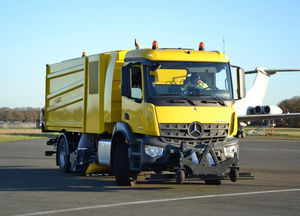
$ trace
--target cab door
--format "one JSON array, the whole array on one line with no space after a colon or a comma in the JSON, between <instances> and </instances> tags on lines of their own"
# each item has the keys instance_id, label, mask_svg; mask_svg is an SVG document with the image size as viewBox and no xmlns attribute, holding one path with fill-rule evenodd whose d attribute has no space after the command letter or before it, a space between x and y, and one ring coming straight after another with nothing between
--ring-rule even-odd
<instances>
[{"instance_id":1,"label":"cab door","mask_svg":"<svg viewBox=\"0 0 300 216\"><path fill-rule=\"evenodd\" d=\"M130 125L131 128L134 133L144 133L144 124L145 126L144 117L144 105L143 88L144 90L143 81L143 74L142 69L143 71L141 64L133 64L128 68L128 72L125 76L129 76L127 80L128 80L127 85L129 85L128 94L126 97L122 96L122 120ZM123 72L121 76L124 76Z\"/></svg>"}]
</instances>

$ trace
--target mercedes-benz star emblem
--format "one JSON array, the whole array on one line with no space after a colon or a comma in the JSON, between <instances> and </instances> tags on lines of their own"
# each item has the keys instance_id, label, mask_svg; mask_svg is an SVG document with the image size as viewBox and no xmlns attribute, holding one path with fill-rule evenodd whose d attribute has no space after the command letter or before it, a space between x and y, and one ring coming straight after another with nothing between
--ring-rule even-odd
<instances>
[{"instance_id":1,"label":"mercedes-benz star emblem","mask_svg":"<svg viewBox=\"0 0 300 216\"><path fill-rule=\"evenodd\" d=\"M202 125L198 122L194 122L190 124L188 128L188 131L189 135L195 139L196 139L202 136L203 132L203 130Z\"/></svg>"}]
</instances>

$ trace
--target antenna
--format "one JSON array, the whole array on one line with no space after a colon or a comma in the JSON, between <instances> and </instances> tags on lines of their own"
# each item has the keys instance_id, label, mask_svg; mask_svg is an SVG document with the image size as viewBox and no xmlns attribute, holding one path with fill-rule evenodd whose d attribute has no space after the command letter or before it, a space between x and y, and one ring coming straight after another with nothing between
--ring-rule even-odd
<instances>
[{"instance_id":1,"label":"antenna","mask_svg":"<svg viewBox=\"0 0 300 216\"><path fill-rule=\"evenodd\" d=\"M223 36L223 52L225 55L225 36Z\"/></svg>"}]
</instances>

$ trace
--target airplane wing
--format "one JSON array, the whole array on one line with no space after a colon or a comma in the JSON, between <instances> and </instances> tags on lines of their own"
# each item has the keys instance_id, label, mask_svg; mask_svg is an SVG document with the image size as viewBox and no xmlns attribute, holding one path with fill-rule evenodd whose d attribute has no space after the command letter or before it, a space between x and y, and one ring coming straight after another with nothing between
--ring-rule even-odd
<instances>
[{"instance_id":1,"label":"airplane wing","mask_svg":"<svg viewBox=\"0 0 300 216\"><path fill-rule=\"evenodd\" d=\"M278 72L299 72L300 70L300 69L268 69L261 67L257 67L255 70L251 71L246 71L245 74L251 74L261 72L263 72L270 76L271 75L276 74Z\"/></svg>"},{"instance_id":2,"label":"airplane wing","mask_svg":"<svg viewBox=\"0 0 300 216\"><path fill-rule=\"evenodd\" d=\"M267 120L282 119L286 119L299 117L300 119L300 113L286 113L282 114L264 114L248 115L238 116L238 121L243 122L249 121L262 120Z\"/></svg>"}]
</instances>

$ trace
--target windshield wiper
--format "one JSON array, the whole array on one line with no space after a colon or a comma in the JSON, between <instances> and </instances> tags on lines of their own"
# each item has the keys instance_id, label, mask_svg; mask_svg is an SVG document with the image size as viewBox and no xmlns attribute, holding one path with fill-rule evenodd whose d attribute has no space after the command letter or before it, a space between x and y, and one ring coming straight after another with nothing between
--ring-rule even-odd
<instances>
[{"instance_id":1,"label":"windshield wiper","mask_svg":"<svg viewBox=\"0 0 300 216\"><path fill-rule=\"evenodd\" d=\"M199 96L210 96L220 104L220 105L225 106L225 102L216 95L210 94L199 94ZM204 102L208 103L209 102L205 100L202 102Z\"/></svg>"},{"instance_id":2,"label":"windshield wiper","mask_svg":"<svg viewBox=\"0 0 300 216\"><path fill-rule=\"evenodd\" d=\"M195 106L197 105L187 96L183 94L180 94L190 105Z\"/></svg>"}]
</instances>

